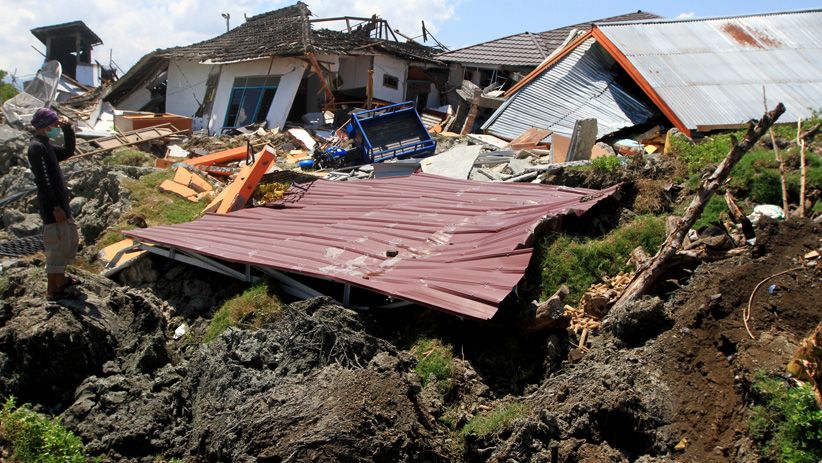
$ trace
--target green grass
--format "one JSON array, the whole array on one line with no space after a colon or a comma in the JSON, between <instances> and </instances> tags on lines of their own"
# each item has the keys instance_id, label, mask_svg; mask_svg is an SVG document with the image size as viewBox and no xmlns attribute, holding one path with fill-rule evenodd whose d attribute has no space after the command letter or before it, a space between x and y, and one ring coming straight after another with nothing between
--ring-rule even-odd
<instances>
[{"instance_id":1,"label":"green grass","mask_svg":"<svg viewBox=\"0 0 822 463\"><path fill-rule=\"evenodd\" d=\"M595 172L608 173L614 172L621 164L620 159L616 156L605 156L596 158L591 161L591 167Z\"/></svg>"},{"instance_id":2,"label":"green grass","mask_svg":"<svg viewBox=\"0 0 822 463\"><path fill-rule=\"evenodd\" d=\"M124 185L130 192L133 206L131 211L135 215L139 215L145 218L148 225L173 224L188 222L199 216L207 204L206 199L196 202L191 202L175 194L163 192L158 189L159 184L165 180L173 178L174 172L170 170L152 173L135 180L131 179L124 181Z\"/></svg>"},{"instance_id":3,"label":"green grass","mask_svg":"<svg viewBox=\"0 0 822 463\"><path fill-rule=\"evenodd\" d=\"M762 445L763 456L766 460L784 463L816 463L822 460L822 413L809 386L790 387L780 378L773 378L760 373L751 388L756 404L750 409L749 420L749 430L752 437Z\"/></svg>"},{"instance_id":4,"label":"green grass","mask_svg":"<svg viewBox=\"0 0 822 463\"><path fill-rule=\"evenodd\" d=\"M592 284L600 282L602 276L611 275L630 270L630 265L626 262L630 252L638 246L642 246L648 253L653 255L665 237L665 224L662 218L650 216L642 216L600 238L583 238L564 235L550 235L545 237L537 250L542 269L541 288L543 298L550 296L563 284L570 288L569 304L575 304Z\"/></svg>"},{"instance_id":5,"label":"green grass","mask_svg":"<svg viewBox=\"0 0 822 463\"><path fill-rule=\"evenodd\" d=\"M454 369L454 356L452 346L444 343L438 339L431 339L423 337L417 340L411 348L411 353L417 358L417 364L414 371L420 376L424 386L428 384L432 376L437 383L437 388L442 394L446 394L453 386L452 376Z\"/></svg>"},{"instance_id":6,"label":"green grass","mask_svg":"<svg viewBox=\"0 0 822 463\"><path fill-rule=\"evenodd\" d=\"M269 286L265 281L252 286L239 295L224 302L220 308L216 311L205 332L202 341L206 343L213 341L229 327L236 327L244 329L258 329L267 324L272 322L278 318L282 311L282 306L276 295L271 294Z\"/></svg>"},{"instance_id":7,"label":"green grass","mask_svg":"<svg viewBox=\"0 0 822 463\"><path fill-rule=\"evenodd\" d=\"M56 418L50 418L35 412L27 405L16 407L14 397L8 398L0 411L0 447L6 447L11 451L12 461L23 463L82 463L86 461L85 449L81 439L63 427Z\"/></svg>"},{"instance_id":8,"label":"green grass","mask_svg":"<svg viewBox=\"0 0 822 463\"><path fill-rule=\"evenodd\" d=\"M464 436L471 434L482 438L494 436L498 435L505 427L515 419L524 415L527 410L525 405L518 403L501 404L492 410L482 412L476 415L465 425L461 431L461 435Z\"/></svg>"},{"instance_id":9,"label":"green grass","mask_svg":"<svg viewBox=\"0 0 822 463\"><path fill-rule=\"evenodd\" d=\"M121 165L143 167L153 167L157 158L156 156L142 151L127 147L124 147L116 150L102 159L102 164L107 165Z\"/></svg>"},{"instance_id":10,"label":"green grass","mask_svg":"<svg viewBox=\"0 0 822 463\"><path fill-rule=\"evenodd\" d=\"M129 213L122 217L138 215L144 217L149 226L185 223L197 218L208 203L206 199L196 202L192 202L174 194L161 191L158 187L164 180L173 178L174 172L170 170L166 170L148 174L138 179L128 179L123 181L123 185L129 192L132 206ZM111 226L111 230L104 233L97 241L95 245L97 251L126 238L120 231L135 229L134 225L128 223L125 218Z\"/></svg>"}]
</instances>

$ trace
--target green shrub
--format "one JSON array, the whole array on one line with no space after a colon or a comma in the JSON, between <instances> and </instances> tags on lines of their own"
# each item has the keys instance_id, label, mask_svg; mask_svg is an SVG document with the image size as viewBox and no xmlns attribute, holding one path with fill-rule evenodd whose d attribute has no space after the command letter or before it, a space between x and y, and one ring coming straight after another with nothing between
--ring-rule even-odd
<instances>
[{"instance_id":1,"label":"green shrub","mask_svg":"<svg viewBox=\"0 0 822 463\"><path fill-rule=\"evenodd\" d=\"M414 371L422 378L423 385L427 385L431 377L434 376L439 391L444 394L448 392L453 386L452 376L454 368L453 362L454 358L452 346L445 344L438 339L421 338L415 342L411 349L411 353L417 358L417 364Z\"/></svg>"},{"instance_id":2,"label":"green shrub","mask_svg":"<svg viewBox=\"0 0 822 463\"><path fill-rule=\"evenodd\" d=\"M727 205L724 196L717 193L712 196L701 215L694 224L693 229L697 230L705 226L712 224L717 221L721 221L723 217L727 217L729 213Z\"/></svg>"},{"instance_id":3,"label":"green shrub","mask_svg":"<svg viewBox=\"0 0 822 463\"><path fill-rule=\"evenodd\" d=\"M542 270L541 284L542 296L547 297L553 294L563 283L570 288L569 304L574 304L593 283L601 282L601 277L629 270L630 266L627 262L630 252L638 246L642 246L649 254L654 254L665 237L665 224L662 218L650 216L642 216L600 238L582 238L563 235L550 235L545 237L536 250Z\"/></svg>"},{"instance_id":4,"label":"green shrub","mask_svg":"<svg viewBox=\"0 0 822 463\"><path fill-rule=\"evenodd\" d=\"M0 70L0 104L13 97L18 94L17 89L10 83L3 82L8 73L4 70Z\"/></svg>"},{"instance_id":5,"label":"green shrub","mask_svg":"<svg viewBox=\"0 0 822 463\"><path fill-rule=\"evenodd\" d=\"M753 397L756 403L750 410L749 419L749 430L753 438L762 444L763 456L768 460L786 463L816 463L822 460L822 413L809 386L789 387L784 380L760 374L752 386Z\"/></svg>"},{"instance_id":6,"label":"green shrub","mask_svg":"<svg viewBox=\"0 0 822 463\"><path fill-rule=\"evenodd\" d=\"M510 423L515 419L521 417L527 410L525 405L517 403L510 403L498 406L494 409L477 414L464 426L461 432L462 436L471 434L482 438L497 435Z\"/></svg>"},{"instance_id":7,"label":"green shrub","mask_svg":"<svg viewBox=\"0 0 822 463\"><path fill-rule=\"evenodd\" d=\"M7 447L11 452L13 461L24 463L82 463L86 461L84 445L79 437L62 427L57 418L49 418L35 412L27 405L16 407L14 397L8 398L0 411L0 447Z\"/></svg>"},{"instance_id":8,"label":"green shrub","mask_svg":"<svg viewBox=\"0 0 822 463\"><path fill-rule=\"evenodd\" d=\"M282 311L282 306L276 295L271 294L267 282L262 282L252 286L239 295L226 301L222 305L215 313L207 328L202 341L208 343L215 339L229 327L233 326L244 329L258 329L278 318Z\"/></svg>"},{"instance_id":9,"label":"green shrub","mask_svg":"<svg viewBox=\"0 0 822 463\"><path fill-rule=\"evenodd\" d=\"M594 171L602 173L605 172L610 173L615 171L621 164L620 158L616 156L604 156L596 158L591 161L591 166Z\"/></svg>"},{"instance_id":10,"label":"green shrub","mask_svg":"<svg viewBox=\"0 0 822 463\"><path fill-rule=\"evenodd\" d=\"M731 146L731 134L727 133L709 137L694 142L679 136L673 137L671 145L672 151L685 166L689 174L701 174L708 166L719 163L726 157L730 150ZM734 133L738 138L743 136L744 132L739 131Z\"/></svg>"}]
</instances>

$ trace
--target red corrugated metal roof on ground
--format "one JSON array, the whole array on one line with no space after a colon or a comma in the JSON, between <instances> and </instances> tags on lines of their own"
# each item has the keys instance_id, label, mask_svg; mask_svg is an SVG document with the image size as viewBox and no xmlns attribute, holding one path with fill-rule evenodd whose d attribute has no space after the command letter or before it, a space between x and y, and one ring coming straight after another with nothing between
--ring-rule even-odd
<instances>
[{"instance_id":1,"label":"red corrugated metal roof on ground","mask_svg":"<svg viewBox=\"0 0 822 463\"><path fill-rule=\"evenodd\" d=\"M535 184L474 182L416 173L410 177L347 182L318 181L291 187L283 200L274 207L251 208L224 215L210 214L189 223L130 231L125 233L140 240L228 261L267 267L347 283L459 315L480 319L490 319L496 312L499 304L512 290L522 277L532 255L531 239L534 228L544 217L572 213L580 214L616 191L616 186L602 191ZM389 250L399 251L395 257L387 256Z\"/></svg>"}]
</instances>

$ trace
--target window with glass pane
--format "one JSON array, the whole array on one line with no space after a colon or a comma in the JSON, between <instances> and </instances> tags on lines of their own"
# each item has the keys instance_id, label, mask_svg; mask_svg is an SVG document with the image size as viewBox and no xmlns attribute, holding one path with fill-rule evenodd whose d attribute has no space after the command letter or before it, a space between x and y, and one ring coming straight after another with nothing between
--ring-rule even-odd
<instances>
[{"instance_id":1,"label":"window with glass pane","mask_svg":"<svg viewBox=\"0 0 822 463\"><path fill-rule=\"evenodd\" d=\"M264 121L273 101L279 81L279 76L249 76L235 78L228 105L224 127L240 127Z\"/></svg>"}]
</instances>

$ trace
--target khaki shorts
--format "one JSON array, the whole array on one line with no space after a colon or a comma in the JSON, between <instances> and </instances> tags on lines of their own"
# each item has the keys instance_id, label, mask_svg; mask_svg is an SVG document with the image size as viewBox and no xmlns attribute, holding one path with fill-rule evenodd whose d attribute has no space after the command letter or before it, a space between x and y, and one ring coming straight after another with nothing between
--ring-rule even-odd
<instances>
[{"instance_id":1,"label":"khaki shorts","mask_svg":"<svg viewBox=\"0 0 822 463\"><path fill-rule=\"evenodd\" d=\"M74 261L76 256L79 240L78 230L76 225L72 220L62 223L45 224L44 229L43 240L46 257L46 273L64 273L66 266Z\"/></svg>"}]
</instances>

